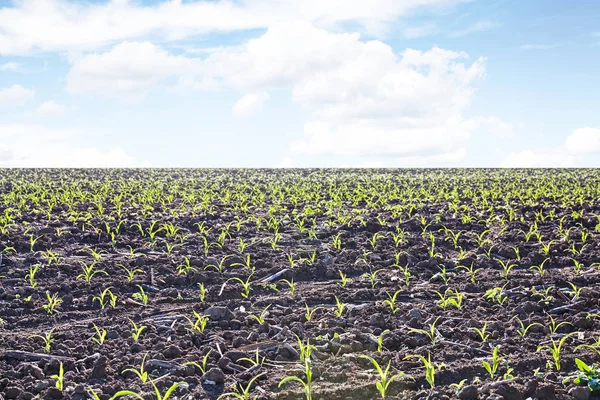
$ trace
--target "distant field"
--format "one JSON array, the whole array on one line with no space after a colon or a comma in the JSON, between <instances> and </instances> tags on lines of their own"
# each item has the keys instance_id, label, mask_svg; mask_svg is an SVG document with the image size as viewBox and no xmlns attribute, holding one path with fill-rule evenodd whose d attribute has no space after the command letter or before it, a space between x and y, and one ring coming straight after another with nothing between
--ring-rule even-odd
<instances>
[{"instance_id":1,"label":"distant field","mask_svg":"<svg viewBox=\"0 0 600 400\"><path fill-rule=\"evenodd\" d=\"M496 399L583 399L596 384L600 390L600 373L589 369L587 381L562 383L579 372L576 357L591 366L600 353L600 170L6 170L0 173L0 399L76 399L97 398L192 399L308 399L339 400L427 398ZM382 385L375 364L388 369L389 386Z\"/></svg>"}]
</instances>

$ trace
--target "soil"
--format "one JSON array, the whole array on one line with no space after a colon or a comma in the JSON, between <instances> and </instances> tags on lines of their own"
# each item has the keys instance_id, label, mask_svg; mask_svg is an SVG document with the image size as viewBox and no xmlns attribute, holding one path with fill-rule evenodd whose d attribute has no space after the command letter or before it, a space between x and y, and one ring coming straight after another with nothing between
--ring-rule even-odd
<instances>
[{"instance_id":1,"label":"soil","mask_svg":"<svg viewBox=\"0 0 600 400\"><path fill-rule=\"evenodd\" d=\"M390 385L385 399L583 399L598 397L584 386L562 381L577 372L575 357L591 364L598 360L599 349L576 347L599 339L600 259L600 172L591 170L1 170L0 175L0 322L0 399L87 399L91 389L103 400L123 390L135 391L147 399L157 399L151 380L162 395L176 382L186 382L169 397L179 399L213 399L253 382L250 394L258 399L305 399L304 391L298 383L278 384L285 376L305 377L297 340L314 346L311 358L314 400L381 399L376 387L378 374L366 356L376 359L384 369L390 362L390 375L401 373ZM565 338L558 371L546 346ZM434 388L426 381L423 362L413 355L429 357L435 367ZM118 298L115 305L102 307L96 298L107 288ZM494 347L501 359L493 377L483 368L483 361L491 362ZM142 364L150 376L145 384L129 369L139 369ZM192 328L197 316L209 316L203 332ZM53 313L43 307L53 294L61 300ZM96 273L88 284L82 275L82 267L92 265ZM64 371L64 390L54 387L61 363ZM440 300L455 294L462 296L460 307ZM519 336L519 320L532 325L524 337ZM42 336L51 331L50 351L45 353ZM96 328L107 331L104 343L96 343ZM132 336L133 324L145 327L136 341ZM419 329L428 332L435 322L435 343ZM34 288L27 275L38 264ZM250 293L244 298L242 282L250 282ZM534 225L541 236L525 238ZM188 362L201 363L206 356L205 372ZM385 301L395 294L395 312ZM464 267L474 267L474 282ZM130 281L125 269L138 271ZM309 322L306 317L307 307L315 312ZM495 288L499 301L487 298ZM335 312L339 301L344 307L339 317ZM502 265L513 265L505 278ZM399 267L409 269L409 282ZM475 329L485 327L484 340ZM543 264L543 274L531 267ZM350 280L343 286L341 273ZM374 285L365 274L374 274ZM201 286L207 291L201 301Z\"/></svg>"}]
</instances>

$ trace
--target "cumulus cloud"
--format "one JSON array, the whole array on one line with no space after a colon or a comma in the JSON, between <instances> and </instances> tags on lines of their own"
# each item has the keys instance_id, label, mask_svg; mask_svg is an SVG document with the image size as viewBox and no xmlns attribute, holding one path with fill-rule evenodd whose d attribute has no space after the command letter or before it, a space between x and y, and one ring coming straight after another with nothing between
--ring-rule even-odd
<instances>
[{"instance_id":1,"label":"cumulus cloud","mask_svg":"<svg viewBox=\"0 0 600 400\"><path fill-rule=\"evenodd\" d=\"M576 167L576 160L574 156L569 154L564 148L560 147L558 148L527 149L509 153L507 157L501 162L501 167L508 168L551 168Z\"/></svg>"},{"instance_id":2,"label":"cumulus cloud","mask_svg":"<svg viewBox=\"0 0 600 400\"><path fill-rule=\"evenodd\" d=\"M153 87L161 80L170 76L196 74L199 70L199 60L194 59L183 56L173 55L149 42L123 42L107 52L95 54L89 54L75 61L67 76L67 90L73 94L89 93L113 96L139 97Z\"/></svg>"},{"instance_id":3,"label":"cumulus cloud","mask_svg":"<svg viewBox=\"0 0 600 400\"><path fill-rule=\"evenodd\" d=\"M256 112L260 110L265 102L270 98L269 94L265 92L259 93L253 93L245 95L239 100L234 104L233 109L234 114L239 115L248 115Z\"/></svg>"},{"instance_id":4,"label":"cumulus cloud","mask_svg":"<svg viewBox=\"0 0 600 400\"><path fill-rule=\"evenodd\" d=\"M502 162L502 167L575 167L584 165L585 161L584 155L594 153L600 153L600 129L596 128L587 127L575 129L567 135L563 143L555 147L532 149L528 149L516 152L511 152Z\"/></svg>"},{"instance_id":5,"label":"cumulus cloud","mask_svg":"<svg viewBox=\"0 0 600 400\"><path fill-rule=\"evenodd\" d=\"M0 64L0 71L15 71L19 68L19 64L14 62L10 62L6 63Z\"/></svg>"},{"instance_id":6,"label":"cumulus cloud","mask_svg":"<svg viewBox=\"0 0 600 400\"><path fill-rule=\"evenodd\" d=\"M152 35L158 35L166 41L175 41L199 34L266 28L272 23L294 19L302 19L322 26L335 27L348 23L353 23L372 34L384 33L388 24L400 17L423 7L449 6L465 0L375 0L368 2L361 0L307 0L303 1L289 0L250 0L235 2L226 0L202 1L163 0L152 4L126 0L114 0L106 2L83 2L72 0L20 0L14 2L13 7L0 8L0 54L23 54L38 51L72 51L97 49L123 41L144 39Z\"/></svg>"},{"instance_id":7,"label":"cumulus cloud","mask_svg":"<svg viewBox=\"0 0 600 400\"><path fill-rule=\"evenodd\" d=\"M12 85L12 86L4 88L0 88L0 107L14 107L23 106L26 102L34 97L35 93L34 89L29 89L17 84Z\"/></svg>"},{"instance_id":8,"label":"cumulus cloud","mask_svg":"<svg viewBox=\"0 0 600 400\"><path fill-rule=\"evenodd\" d=\"M59 168L80 167L85 168L90 167L132 167L149 166L149 162L139 160L126 152L121 146L111 146L98 148L94 147L79 146L73 145L73 139L84 134L78 129L55 129L40 125L28 124L0 124L0 167L54 167Z\"/></svg>"},{"instance_id":9,"label":"cumulus cloud","mask_svg":"<svg viewBox=\"0 0 600 400\"><path fill-rule=\"evenodd\" d=\"M567 137L565 142L566 148L569 152L576 153L596 153L600 152L600 129L596 128L585 127L573 130Z\"/></svg>"},{"instance_id":10,"label":"cumulus cloud","mask_svg":"<svg viewBox=\"0 0 600 400\"><path fill-rule=\"evenodd\" d=\"M294 102L300 105L310 117L304 126L304 135L291 145L295 153L320 154L390 156L451 153L462 147L473 132L483 130L500 135L509 135L513 128L496 117L464 117L475 91L474 83L485 75L484 58L469 60L468 54L435 47L427 51L408 49L398 54L388 45L378 40L363 41L359 33L331 33L306 22L288 22L272 25L263 35L240 46L216 49L204 58L193 58L170 53L149 42L124 42L105 52L87 55L76 61L68 74L67 89L73 93L140 96L168 77L175 77L183 87L203 90L226 87L245 94L233 107L233 113L242 114L255 111L267 100L269 91L280 88L289 88Z\"/></svg>"},{"instance_id":11,"label":"cumulus cloud","mask_svg":"<svg viewBox=\"0 0 600 400\"><path fill-rule=\"evenodd\" d=\"M64 114L66 110L66 106L62 104L57 103L53 101L47 101L42 104L36 109L36 114L42 116L55 116Z\"/></svg>"}]
</instances>

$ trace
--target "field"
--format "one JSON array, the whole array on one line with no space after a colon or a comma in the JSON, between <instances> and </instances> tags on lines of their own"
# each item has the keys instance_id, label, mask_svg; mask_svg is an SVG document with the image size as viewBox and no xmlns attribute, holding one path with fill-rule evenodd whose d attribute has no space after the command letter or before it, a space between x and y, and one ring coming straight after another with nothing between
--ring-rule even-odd
<instances>
[{"instance_id":1,"label":"field","mask_svg":"<svg viewBox=\"0 0 600 400\"><path fill-rule=\"evenodd\" d=\"M0 398L9 399L244 399L313 400L380 399L588 399L600 390L600 371L593 366L600 356L600 170L468 170L1 170L0 180Z\"/></svg>"}]
</instances>

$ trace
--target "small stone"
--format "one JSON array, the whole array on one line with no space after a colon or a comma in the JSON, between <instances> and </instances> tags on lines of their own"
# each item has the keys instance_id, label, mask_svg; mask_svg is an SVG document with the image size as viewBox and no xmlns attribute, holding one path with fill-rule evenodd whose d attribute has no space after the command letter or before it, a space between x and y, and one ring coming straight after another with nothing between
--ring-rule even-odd
<instances>
[{"instance_id":1,"label":"small stone","mask_svg":"<svg viewBox=\"0 0 600 400\"><path fill-rule=\"evenodd\" d=\"M39 380L43 379L44 378L44 374L42 370L42 369L35 365L31 365L30 370L30 374L35 378Z\"/></svg>"},{"instance_id":2,"label":"small stone","mask_svg":"<svg viewBox=\"0 0 600 400\"><path fill-rule=\"evenodd\" d=\"M478 394L477 387L473 385L469 385L464 387L463 387L459 393L458 394L458 398L462 400L471 400L478 399Z\"/></svg>"},{"instance_id":3,"label":"small stone","mask_svg":"<svg viewBox=\"0 0 600 400\"><path fill-rule=\"evenodd\" d=\"M223 372L218 368L214 367L210 369L202 376L202 380L206 382L207 381L211 381L217 384L223 384L225 381L225 376Z\"/></svg>"},{"instance_id":4,"label":"small stone","mask_svg":"<svg viewBox=\"0 0 600 400\"><path fill-rule=\"evenodd\" d=\"M226 307L218 306L213 306L204 311L204 314L209 316L210 320L216 321L225 320L231 320L234 318L234 314Z\"/></svg>"},{"instance_id":5,"label":"small stone","mask_svg":"<svg viewBox=\"0 0 600 400\"><path fill-rule=\"evenodd\" d=\"M500 384L494 389L494 393L501 396L504 400L524 400L522 392L513 386L508 384Z\"/></svg>"},{"instance_id":6,"label":"small stone","mask_svg":"<svg viewBox=\"0 0 600 400\"><path fill-rule=\"evenodd\" d=\"M410 318L413 318L420 322L423 318L422 312L418 309L414 308L410 310L408 314Z\"/></svg>"},{"instance_id":7,"label":"small stone","mask_svg":"<svg viewBox=\"0 0 600 400\"><path fill-rule=\"evenodd\" d=\"M178 346L172 345L166 348L163 352L163 356L168 359L173 359L181 356L181 351Z\"/></svg>"},{"instance_id":8,"label":"small stone","mask_svg":"<svg viewBox=\"0 0 600 400\"><path fill-rule=\"evenodd\" d=\"M15 387L10 387L5 389L4 394L6 397L6 399L15 399L20 396L21 392L22 392L21 388Z\"/></svg>"},{"instance_id":9,"label":"small stone","mask_svg":"<svg viewBox=\"0 0 600 400\"><path fill-rule=\"evenodd\" d=\"M385 325L385 319L382 314L378 313L377 313L370 315L370 322L369 322L371 326L374 326L383 328Z\"/></svg>"},{"instance_id":10,"label":"small stone","mask_svg":"<svg viewBox=\"0 0 600 400\"><path fill-rule=\"evenodd\" d=\"M109 362L108 358L104 356L100 356L96 361L93 366L93 368L91 374L91 379L103 379L107 376L109 366Z\"/></svg>"},{"instance_id":11,"label":"small stone","mask_svg":"<svg viewBox=\"0 0 600 400\"><path fill-rule=\"evenodd\" d=\"M140 352L144 350L144 348L141 344L136 342L131 345L130 348L131 353L135 354Z\"/></svg>"},{"instance_id":12,"label":"small stone","mask_svg":"<svg viewBox=\"0 0 600 400\"><path fill-rule=\"evenodd\" d=\"M86 394L85 386L83 384L79 384L75 387L74 392L75 394L79 394L81 395Z\"/></svg>"},{"instance_id":13,"label":"small stone","mask_svg":"<svg viewBox=\"0 0 600 400\"><path fill-rule=\"evenodd\" d=\"M50 386L50 383L48 381L44 380L37 382L34 388L35 393L39 393L46 389Z\"/></svg>"},{"instance_id":14,"label":"small stone","mask_svg":"<svg viewBox=\"0 0 600 400\"><path fill-rule=\"evenodd\" d=\"M590 392L589 388L580 386L578 387L573 387L573 388L569 390L568 394L574 398L572 399L579 400L588 400L590 397L591 392Z\"/></svg>"},{"instance_id":15,"label":"small stone","mask_svg":"<svg viewBox=\"0 0 600 400\"><path fill-rule=\"evenodd\" d=\"M556 398L554 385L549 384L545 384L538 387L535 392L535 397L538 399L550 400L554 400Z\"/></svg>"}]
</instances>

